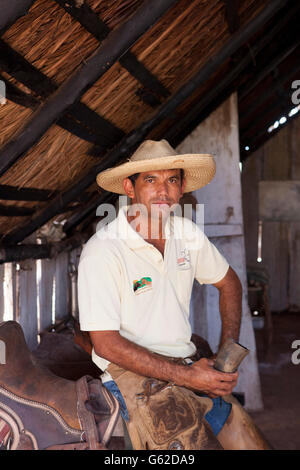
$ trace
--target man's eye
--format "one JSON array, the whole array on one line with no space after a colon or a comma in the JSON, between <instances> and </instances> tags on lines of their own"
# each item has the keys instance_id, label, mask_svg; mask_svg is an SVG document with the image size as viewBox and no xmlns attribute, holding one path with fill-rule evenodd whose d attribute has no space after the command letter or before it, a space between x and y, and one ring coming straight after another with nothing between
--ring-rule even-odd
<instances>
[{"instance_id":1,"label":"man's eye","mask_svg":"<svg viewBox=\"0 0 300 470\"><path fill-rule=\"evenodd\" d=\"M176 178L170 178L170 182L173 183L177 183L178 179Z\"/></svg>"}]
</instances>

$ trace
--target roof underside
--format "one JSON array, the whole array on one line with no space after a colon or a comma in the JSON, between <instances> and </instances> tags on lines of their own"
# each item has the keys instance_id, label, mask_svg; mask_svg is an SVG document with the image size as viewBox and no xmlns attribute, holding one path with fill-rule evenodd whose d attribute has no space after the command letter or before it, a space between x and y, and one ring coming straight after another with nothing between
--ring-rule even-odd
<instances>
[{"instance_id":1,"label":"roof underside","mask_svg":"<svg viewBox=\"0 0 300 470\"><path fill-rule=\"evenodd\" d=\"M67 221L60 226L65 240L85 231L95 217L95 209L101 200L113 201L114 195L101 192L94 182L97 172L125 160L144 138L158 139L165 138L174 146L178 145L202 120L234 91L238 92L239 104L241 159L245 158L274 134L266 131L275 120L291 111L291 84L299 75L299 28L300 4L291 0L193 0L143 2L139 0L35 0L3 0L0 45L0 80L6 84L6 102L0 106L1 137L0 158L0 230L2 246L14 246L47 223Z\"/></svg>"}]
</instances>

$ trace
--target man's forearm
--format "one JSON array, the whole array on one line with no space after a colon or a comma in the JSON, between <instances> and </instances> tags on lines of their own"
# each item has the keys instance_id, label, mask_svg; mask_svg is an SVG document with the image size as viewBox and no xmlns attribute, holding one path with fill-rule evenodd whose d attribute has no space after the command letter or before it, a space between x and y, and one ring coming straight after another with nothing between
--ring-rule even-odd
<instances>
[{"instance_id":1,"label":"man's forearm","mask_svg":"<svg viewBox=\"0 0 300 470\"><path fill-rule=\"evenodd\" d=\"M179 385L184 385L185 367L184 365L177 364L157 355L142 347L128 340L120 335L118 331L103 332L90 332L91 337L96 354L125 369L134 372L138 374L163 380L173 382Z\"/></svg>"},{"instance_id":2,"label":"man's forearm","mask_svg":"<svg viewBox=\"0 0 300 470\"><path fill-rule=\"evenodd\" d=\"M235 272L230 267L229 270L223 281L215 285L219 290L219 306L222 323L222 327L220 345L222 345L226 339L230 337L237 341L238 341L239 337L242 308L242 286Z\"/></svg>"},{"instance_id":3,"label":"man's forearm","mask_svg":"<svg viewBox=\"0 0 300 470\"><path fill-rule=\"evenodd\" d=\"M146 377L150 377L169 382L195 390L200 390L212 397L224 395L230 393L236 384L237 378L237 373L233 374L223 373L213 369L213 362L205 358L201 359L190 366L182 365L157 355L138 345L129 341L120 335L118 331L95 331L90 333L96 354L125 369Z\"/></svg>"},{"instance_id":4,"label":"man's forearm","mask_svg":"<svg viewBox=\"0 0 300 470\"><path fill-rule=\"evenodd\" d=\"M222 320L222 329L221 334L220 345L224 343L227 338L232 338L238 342L239 337L241 317L241 302L238 293L233 294L228 302L228 294L221 292L220 295L220 312Z\"/></svg>"}]
</instances>

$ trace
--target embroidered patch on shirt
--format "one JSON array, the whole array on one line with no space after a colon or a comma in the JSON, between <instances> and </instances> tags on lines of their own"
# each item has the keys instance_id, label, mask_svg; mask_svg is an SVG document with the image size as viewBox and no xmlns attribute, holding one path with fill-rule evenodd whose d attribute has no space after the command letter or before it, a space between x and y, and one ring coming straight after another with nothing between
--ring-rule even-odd
<instances>
[{"instance_id":1,"label":"embroidered patch on shirt","mask_svg":"<svg viewBox=\"0 0 300 470\"><path fill-rule=\"evenodd\" d=\"M139 280L134 280L133 283L133 291L137 294L143 291L143 292L152 288L152 281L151 277L143 277Z\"/></svg>"},{"instance_id":2,"label":"embroidered patch on shirt","mask_svg":"<svg viewBox=\"0 0 300 470\"><path fill-rule=\"evenodd\" d=\"M190 255L188 250L186 249L180 250L179 255L179 256L177 259L177 265L179 269L189 269L190 267Z\"/></svg>"}]
</instances>

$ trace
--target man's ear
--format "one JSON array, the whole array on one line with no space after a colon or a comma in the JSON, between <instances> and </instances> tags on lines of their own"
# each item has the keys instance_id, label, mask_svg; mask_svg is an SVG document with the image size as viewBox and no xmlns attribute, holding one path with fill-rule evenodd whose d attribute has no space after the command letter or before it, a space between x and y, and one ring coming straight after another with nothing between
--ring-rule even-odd
<instances>
[{"instance_id":1,"label":"man's ear","mask_svg":"<svg viewBox=\"0 0 300 470\"><path fill-rule=\"evenodd\" d=\"M135 195L134 186L130 179L129 178L125 178L123 181L123 187L126 194L129 198L133 199Z\"/></svg>"}]
</instances>

